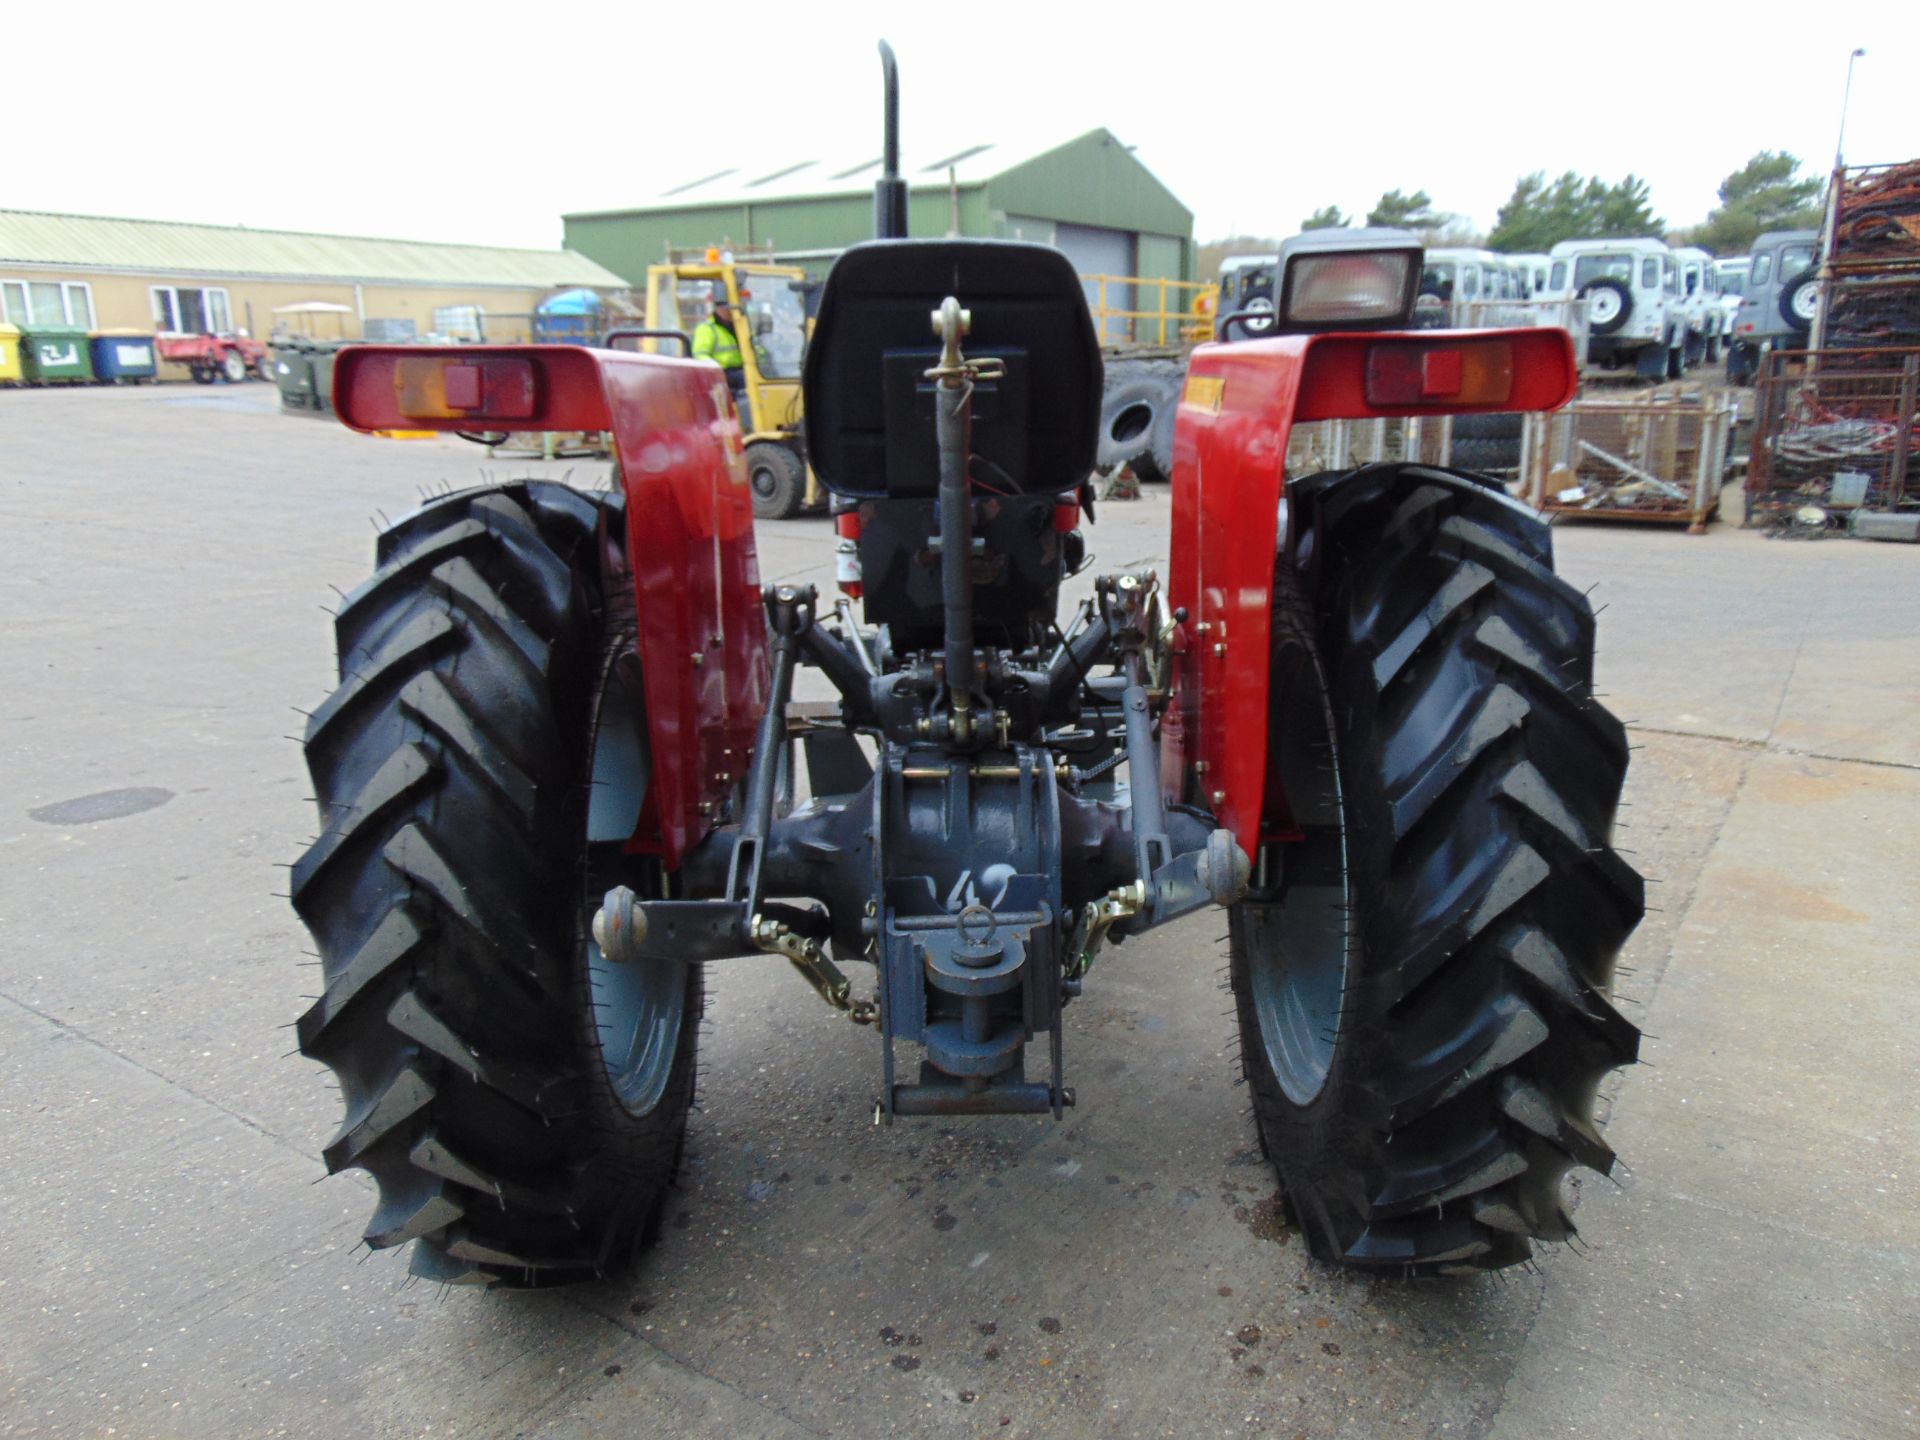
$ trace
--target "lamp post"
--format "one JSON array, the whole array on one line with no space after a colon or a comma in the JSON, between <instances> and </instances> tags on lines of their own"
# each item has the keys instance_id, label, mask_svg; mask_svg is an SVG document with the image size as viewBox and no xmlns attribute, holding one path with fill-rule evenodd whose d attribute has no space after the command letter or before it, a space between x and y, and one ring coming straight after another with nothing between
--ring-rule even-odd
<instances>
[{"instance_id":1,"label":"lamp post","mask_svg":"<svg viewBox=\"0 0 1920 1440\"><path fill-rule=\"evenodd\" d=\"M1864 48L1854 48L1849 58L1836 150L1834 169L1838 171L1843 168L1843 157L1844 135L1848 109L1850 104L1851 83L1855 62L1866 54Z\"/></svg>"}]
</instances>

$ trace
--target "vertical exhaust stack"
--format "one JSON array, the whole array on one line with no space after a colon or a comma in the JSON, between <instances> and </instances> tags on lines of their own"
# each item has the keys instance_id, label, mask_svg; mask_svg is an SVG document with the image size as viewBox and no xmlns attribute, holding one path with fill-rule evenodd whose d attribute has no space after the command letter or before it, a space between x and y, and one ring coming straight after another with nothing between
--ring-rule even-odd
<instances>
[{"instance_id":1,"label":"vertical exhaust stack","mask_svg":"<svg viewBox=\"0 0 1920 1440\"><path fill-rule=\"evenodd\" d=\"M884 39L878 44L885 77L883 173L875 185L874 206L875 237L879 239L905 239L908 234L908 187L899 172L899 86L896 60L889 44Z\"/></svg>"}]
</instances>

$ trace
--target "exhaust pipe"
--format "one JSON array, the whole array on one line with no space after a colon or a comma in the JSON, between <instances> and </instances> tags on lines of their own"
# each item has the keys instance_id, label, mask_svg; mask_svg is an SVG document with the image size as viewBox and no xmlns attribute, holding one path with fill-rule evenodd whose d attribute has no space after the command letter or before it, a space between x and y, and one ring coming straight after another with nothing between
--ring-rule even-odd
<instances>
[{"instance_id":1,"label":"exhaust pipe","mask_svg":"<svg viewBox=\"0 0 1920 1440\"><path fill-rule=\"evenodd\" d=\"M874 198L874 231L877 239L903 239L908 237L908 189L899 172L899 91L897 65L893 51L884 39L878 43L885 77L883 175L876 183Z\"/></svg>"}]
</instances>

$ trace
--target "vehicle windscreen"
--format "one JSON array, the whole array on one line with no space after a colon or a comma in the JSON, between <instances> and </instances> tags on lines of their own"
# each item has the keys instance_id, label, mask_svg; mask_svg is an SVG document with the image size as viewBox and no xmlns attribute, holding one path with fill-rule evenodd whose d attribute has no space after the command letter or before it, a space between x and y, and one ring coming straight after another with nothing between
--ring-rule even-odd
<instances>
[{"instance_id":1,"label":"vehicle windscreen","mask_svg":"<svg viewBox=\"0 0 1920 1440\"><path fill-rule=\"evenodd\" d=\"M1632 285L1635 264L1633 255L1623 254L1596 254L1580 256L1575 262L1573 283L1576 291L1596 280L1608 278Z\"/></svg>"},{"instance_id":2,"label":"vehicle windscreen","mask_svg":"<svg viewBox=\"0 0 1920 1440\"><path fill-rule=\"evenodd\" d=\"M799 378L806 338L805 301L794 289L790 276L746 271L740 278L763 373L769 379Z\"/></svg>"},{"instance_id":3,"label":"vehicle windscreen","mask_svg":"<svg viewBox=\"0 0 1920 1440\"><path fill-rule=\"evenodd\" d=\"M1719 272L1719 284L1723 294L1738 296L1744 294L1746 286L1746 271L1734 269Z\"/></svg>"},{"instance_id":4,"label":"vehicle windscreen","mask_svg":"<svg viewBox=\"0 0 1920 1440\"><path fill-rule=\"evenodd\" d=\"M1438 297L1443 300L1451 300L1456 277L1456 268L1452 261L1436 261L1425 264L1422 271L1419 293Z\"/></svg>"}]
</instances>

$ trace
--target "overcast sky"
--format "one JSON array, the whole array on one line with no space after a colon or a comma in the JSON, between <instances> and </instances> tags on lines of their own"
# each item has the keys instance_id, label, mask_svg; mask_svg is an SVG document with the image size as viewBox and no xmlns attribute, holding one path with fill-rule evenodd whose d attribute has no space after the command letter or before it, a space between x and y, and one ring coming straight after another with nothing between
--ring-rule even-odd
<instances>
[{"instance_id":1,"label":"overcast sky","mask_svg":"<svg viewBox=\"0 0 1920 1440\"><path fill-rule=\"evenodd\" d=\"M562 212L629 205L714 170L877 153L881 87L874 40L891 39L903 70L903 147L909 168L979 141L1113 131L1196 213L1196 237L1291 233L1320 204L1363 212L1384 188L1427 189L1438 207L1488 227L1519 174L1536 169L1647 178L1657 212L1676 227L1705 218L1720 180L1758 149L1789 149L1822 173L1833 155L1849 51L1860 45L1845 151L1853 164L1920 157L1920 0L1817 4L1480 0L1425 6L1358 0L1318 4L881 4L417 3L413 1L9 6L12 102L0 154L0 206L481 243L557 246Z\"/></svg>"}]
</instances>

